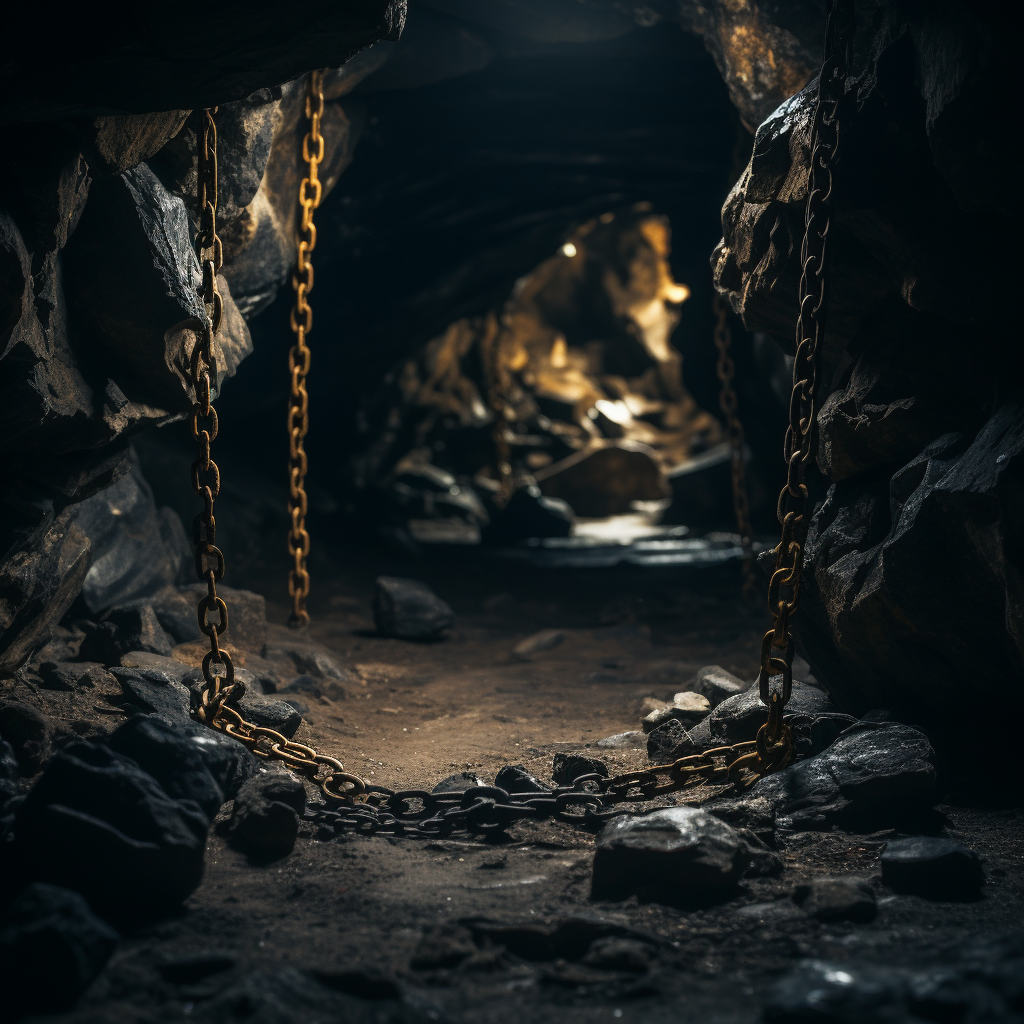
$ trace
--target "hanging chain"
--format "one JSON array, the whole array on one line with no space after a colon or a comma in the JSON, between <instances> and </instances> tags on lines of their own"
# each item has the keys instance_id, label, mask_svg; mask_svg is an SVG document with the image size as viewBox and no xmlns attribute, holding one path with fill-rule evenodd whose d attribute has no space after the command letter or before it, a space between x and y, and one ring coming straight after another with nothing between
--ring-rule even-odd
<instances>
[{"instance_id":1,"label":"hanging chain","mask_svg":"<svg viewBox=\"0 0 1024 1024\"><path fill-rule=\"evenodd\" d=\"M314 274L311 256L316 244L316 229L312 215L321 202L322 186L318 176L318 166L324 156L324 139L320 131L324 103L321 70L310 73L305 108L309 129L303 140L302 156L309 170L299 186L300 223L297 234L297 265L292 277L296 300L289 321L296 340L288 355L291 384L288 414L289 448L289 522L288 545L293 561L289 574L288 590L294 604L288 625L299 627L307 625L310 619L305 605L311 583L306 563L310 548L310 539L305 522L308 506L304 482L308 466L304 443L308 430L308 395L306 380L310 367L311 352L306 340L312 328L312 311L307 298L313 288Z\"/></svg>"},{"instance_id":2,"label":"hanging chain","mask_svg":"<svg viewBox=\"0 0 1024 1024\"><path fill-rule=\"evenodd\" d=\"M808 517L808 489L804 476L816 453L816 421L827 304L828 238L833 197L833 167L839 154L840 134L839 114L852 57L854 22L853 0L832 0L826 27L825 48L810 136L810 165L801 254L801 272L790 419L783 445L788 477L778 500L778 517L782 531L768 593L768 607L774 623L762 641L758 686L762 701L769 707L769 720L762 729L769 745L792 740L782 719L782 709L791 696L794 647L790 622L799 600ZM772 676L782 674L782 690L773 692L770 683Z\"/></svg>"},{"instance_id":3,"label":"hanging chain","mask_svg":"<svg viewBox=\"0 0 1024 1024\"><path fill-rule=\"evenodd\" d=\"M743 551L743 599L751 604L757 600L758 590L754 560L749 500L746 481L744 449L745 442L743 425L737 415L737 396L733 386L735 366L731 353L732 336L728 320L727 304L722 296L715 291L713 301L713 309L715 314L714 343L718 352L717 373L721 385L719 405L726 422L731 453L732 492L736 525Z\"/></svg>"},{"instance_id":4,"label":"hanging chain","mask_svg":"<svg viewBox=\"0 0 1024 1024\"><path fill-rule=\"evenodd\" d=\"M852 53L852 0L833 0L826 33L826 48L811 136L812 161L801 259L802 272L791 422L785 441L789 479L780 497L779 510L783 530L769 592L776 626L765 635L758 688L770 712L755 740L717 748L607 780L590 774L561 789L515 793L496 786L475 786L462 793L431 793L421 790L393 791L346 772L341 762L271 730L245 721L237 709L245 684L235 681L230 657L217 644L227 622L227 610L215 589L215 580L223 575L223 556L214 546L213 501L219 488L219 474L209 456L209 444L217 432L217 418L209 403L212 337L221 316L214 278L220 252L216 232L216 136L211 113L207 112L200 168L200 196L203 213L199 247L213 255L204 265L204 297L212 307L211 324L195 348L192 376L198 392L192 431L200 443L200 458L193 467L193 483L207 505L194 521L197 568L209 582L209 596L200 601L200 623L212 642L202 667L207 684L195 712L198 719L240 741L259 758L279 761L317 783L328 802L306 813L318 826L320 839L349 830L367 834L445 836L458 828L479 833L501 831L517 819L550 817L584 826L597 825L622 812L616 805L649 800L702 784L726 784L741 792L762 776L785 767L793 757L793 731L781 716L791 689L793 645L789 624L799 593L807 494L802 472L814 452L814 419L825 312L826 241L830 220L832 169L839 143L838 110ZM312 126L303 149L311 170L300 191L307 237L300 245L299 269L308 275L300 284L296 272L297 312L304 314L303 324L293 321L304 361L292 365L308 373L308 351L303 340L311 325L305 297L312 285L312 269L307 258L315 242L311 214L321 195L315 167L323 152L318 129L322 98L317 75L312 81L307 109ZM719 352L727 357L728 345L720 311ZM783 674L782 692L770 692L770 678ZM315 182L315 201L306 202L307 182ZM221 622L208 625L208 613L217 606ZM296 448L305 432L305 403ZM310 159L310 142L318 145L317 161ZM199 430L200 415L211 421L209 429ZM221 665L224 675L213 675L212 662Z\"/></svg>"}]
</instances>

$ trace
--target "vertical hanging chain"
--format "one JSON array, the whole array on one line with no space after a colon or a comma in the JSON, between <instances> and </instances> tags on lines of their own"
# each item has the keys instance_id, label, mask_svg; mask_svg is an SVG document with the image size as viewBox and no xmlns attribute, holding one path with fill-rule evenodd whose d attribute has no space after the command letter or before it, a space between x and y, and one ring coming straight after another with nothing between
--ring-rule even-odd
<instances>
[{"instance_id":1,"label":"vertical hanging chain","mask_svg":"<svg viewBox=\"0 0 1024 1024\"><path fill-rule=\"evenodd\" d=\"M794 646L790 621L798 605L809 516L806 468L816 458L816 418L828 295L827 274L829 259L828 239L833 201L833 168L838 157L840 141L839 114L852 58L854 26L854 0L832 0L827 20L824 54L810 136L810 164L801 256L801 272L790 417L784 444L787 478L778 501L778 517L782 530L768 593L768 606L774 623L762 641L759 680L760 699L769 707L769 717L758 738L759 750L791 745L788 727L782 722L782 710L791 695ZM771 692L770 678L782 674L782 691Z\"/></svg>"},{"instance_id":2,"label":"vertical hanging chain","mask_svg":"<svg viewBox=\"0 0 1024 1024\"><path fill-rule=\"evenodd\" d=\"M737 396L733 386L735 366L731 353L732 335L728 320L727 304L722 296L715 291L713 301L713 309L715 314L714 343L718 353L716 369L721 386L719 405L726 422L731 453L732 492L736 525L743 551L743 599L753 604L759 596L754 561L749 499L747 490L744 455L745 441L743 425L737 414Z\"/></svg>"},{"instance_id":3,"label":"vertical hanging chain","mask_svg":"<svg viewBox=\"0 0 1024 1024\"><path fill-rule=\"evenodd\" d=\"M312 215L321 202L322 186L318 176L318 166L324 156L324 140L320 128L324 106L322 70L310 73L304 111L310 126L303 140L302 155L308 169L299 187L300 222L297 234L297 263L292 278L296 301L289 320L296 339L288 355L291 384L288 414L289 449L289 521L288 546L293 562L289 575L288 589L293 605L289 625L300 628L310 622L306 604L310 583L306 562L310 548L310 539L305 522L308 506L304 482L308 466L304 443L308 430L308 395L306 380L310 367L311 352L306 340L312 328L312 311L307 298L313 288L314 274L311 256L316 244L316 229Z\"/></svg>"},{"instance_id":4,"label":"vertical hanging chain","mask_svg":"<svg viewBox=\"0 0 1024 1024\"><path fill-rule=\"evenodd\" d=\"M221 487L220 470L211 457L211 443L219 433L219 418L211 403L211 394L218 389L214 338L222 319L222 301L217 289L217 274L222 265L222 248L217 232L217 134L214 116L217 108L204 110L199 148L197 196L199 223L196 246L202 269L202 295L207 318L197 333L189 364L190 378L195 394L191 425L192 436L199 446L198 458L192 463L191 476L193 490L203 499L203 509L193 518L193 537L197 577L207 583L208 592L198 603L199 627L211 642L202 664L204 679L203 708L217 708L230 693L234 678L233 664L228 653L220 648L219 637L228 627L228 612L224 600L217 595L216 581L223 577L225 569L224 555L216 545L216 521L213 508ZM211 623L210 615L216 609L218 620Z\"/></svg>"}]
</instances>

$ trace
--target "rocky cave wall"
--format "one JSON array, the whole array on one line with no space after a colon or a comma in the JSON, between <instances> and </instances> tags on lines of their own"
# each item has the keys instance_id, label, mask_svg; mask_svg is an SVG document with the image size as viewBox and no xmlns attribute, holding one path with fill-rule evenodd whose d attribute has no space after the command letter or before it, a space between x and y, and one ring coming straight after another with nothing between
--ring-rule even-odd
<instances>
[{"instance_id":1,"label":"rocky cave wall","mask_svg":"<svg viewBox=\"0 0 1024 1024\"><path fill-rule=\"evenodd\" d=\"M403 164L401 128L458 131L458 118L430 122L416 103L458 106L479 119L505 88L518 108L529 95L497 77L477 95L453 88L458 77L500 71L511 54L527 77L545 62L565 65L566 119L553 130L564 137L600 80L615 79L614 45L640 64L677 46L678 87L710 53L741 124L757 132L753 155L723 209L724 237L712 260L716 281L748 328L792 346L812 78L821 46L822 6L815 2L721 4L615 0L419 0L403 40L404 3L334 4L308 23L283 26L274 8L217 11L208 27L225 44L214 62L197 33L154 60L147 14L102 35L76 15L55 30L50 74L42 85L17 62L4 66L1 259L5 308L0 377L5 476L0 523L0 646L5 672L15 669L77 597L104 544L122 545L133 529L159 539L161 581L175 581L184 555L179 523L161 512L103 540L83 504L113 484L129 489L128 441L190 408L183 368L201 316L191 244L195 167L194 109L218 102L226 318L217 361L227 379L252 350L283 353L287 296L276 298L290 271L302 125L303 72L326 66L325 187L347 182L323 208L317 332L326 342L318 369L337 384L341 405L457 317L480 313L590 215L642 198L712 211L728 182L671 198L692 157L655 116L647 136L625 130L634 111L583 113L577 159L538 217L501 187L529 173L524 161L476 196L462 186L511 166L513 150L494 150L490 164L451 154L453 136L435 138L431 166ZM963 688L982 675L989 691L1019 702L1022 657L1018 531L1022 436L1012 303L1000 302L992 276L1012 281L1019 262L1011 241L1019 214L1006 199L1009 33L999 32L998 4L862 2L836 203L834 284L821 412L818 492L798 639L817 676L839 701L858 709L893 704L934 722L963 717ZM242 431L265 415L279 385L234 392L229 383L222 403ZM733 149L736 117L710 99L683 127ZM430 182L448 177L460 185L444 206L421 202ZM452 234L458 258L423 259ZM573 63L568 47L590 45L591 67ZM325 428L321 445L338 444L338 421Z\"/></svg>"}]
</instances>

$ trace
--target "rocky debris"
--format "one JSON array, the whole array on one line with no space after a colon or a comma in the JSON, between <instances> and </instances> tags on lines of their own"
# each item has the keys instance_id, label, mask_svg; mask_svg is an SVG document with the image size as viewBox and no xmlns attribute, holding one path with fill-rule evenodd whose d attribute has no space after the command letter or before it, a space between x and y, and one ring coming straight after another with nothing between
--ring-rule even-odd
<instances>
[{"instance_id":1,"label":"rocky debris","mask_svg":"<svg viewBox=\"0 0 1024 1024\"><path fill-rule=\"evenodd\" d=\"M130 702L148 713L157 714L169 722L189 718L191 702L189 691L181 682L181 677L171 677L165 672L158 669L148 669L113 667L110 672L118 681L125 696Z\"/></svg>"},{"instance_id":2,"label":"rocky debris","mask_svg":"<svg viewBox=\"0 0 1024 1024\"><path fill-rule=\"evenodd\" d=\"M462 793L471 787L484 786L488 785L485 781L471 772L464 772L451 775L437 783L430 792L435 794L446 793Z\"/></svg>"},{"instance_id":3,"label":"rocky debris","mask_svg":"<svg viewBox=\"0 0 1024 1024\"><path fill-rule=\"evenodd\" d=\"M34 774L45 764L50 755L53 730L52 721L37 708L26 702L12 699L0 701L0 735L12 748L19 764L26 774Z\"/></svg>"},{"instance_id":4,"label":"rocky debris","mask_svg":"<svg viewBox=\"0 0 1024 1024\"><path fill-rule=\"evenodd\" d=\"M80 893L37 881L15 896L0 920L0 983L4 989L7 1009L17 1015L25 1011L44 1012L70 1009L99 973L120 941L120 935L108 924L96 916Z\"/></svg>"},{"instance_id":5,"label":"rocky debris","mask_svg":"<svg viewBox=\"0 0 1024 1024\"><path fill-rule=\"evenodd\" d=\"M603 970L641 973L648 970L656 956L656 949L649 944L635 939L623 937L606 937L594 942L581 962L587 966Z\"/></svg>"},{"instance_id":6,"label":"rocky debris","mask_svg":"<svg viewBox=\"0 0 1024 1024\"><path fill-rule=\"evenodd\" d=\"M350 673L338 666L329 652L314 643L295 640L290 640L283 643L279 642L267 643L265 650L265 657L273 662L282 660L291 662L297 672L309 675L321 680L335 680L343 684L351 684L356 682Z\"/></svg>"},{"instance_id":7,"label":"rocky debris","mask_svg":"<svg viewBox=\"0 0 1024 1024\"><path fill-rule=\"evenodd\" d=\"M78 594L89 567L90 548L88 538L74 523L74 510L65 510L57 515L45 515L39 525L17 541L17 549L4 552L0 575L0 672L11 672L29 658L32 652L47 641L51 629L63 616Z\"/></svg>"},{"instance_id":8,"label":"rocky debris","mask_svg":"<svg viewBox=\"0 0 1024 1024\"><path fill-rule=\"evenodd\" d=\"M774 828L784 830L826 830L834 825L846 828L890 826L917 818L933 807L936 796L936 775L932 762L933 752L926 736L917 729L894 723L876 725L860 724L847 730L826 751L760 779L746 795L737 800L725 800L711 805L716 815L735 824L743 824L759 834Z\"/></svg>"},{"instance_id":9,"label":"rocky debris","mask_svg":"<svg viewBox=\"0 0 1024 1024\"><path fill-rule=\"evenodd\" d=\"M306 798L305 789L300 779L283 769L260 773L244 784L235 797L229 828L232 844L254 857L263 860L277 860L291 853L297 837L300 817L305 810Z\"/></svg>"},{"instance_id":10,"label":"rocky debris","mask_svg":"<svg viewBox=\"0 0 1024 1024\"><path fill-rule=\"evenodd\" d=\"M596 774L604 778L608 778L608 770L606 764L599 760L575 753L556 753L553 758L552 777L556 784L560 786L571 785L579 778L585 775Z\"/></svg>"},{"instance_id":11,"label":"rocky debris","mask_svg":"<svg viewBox=\"0 0 1024 1024\"><path fill-rule=\"evenodd\" d=\"M642 728L645 733L649 733L654 729L670 720L677 720L686 728L690 728L707 718L712 709L708 698L695 692L682 692L675 695L671 703L666 707L651 711L642 719Z\"/></svg>"},{"instance_id":12,"label":"rocky debris","mask_svg":"<svg viewBox=\"0 0 1024 1024\"><path fill-rule=\"evenodd\" d=\"M212 821L225 799L224 792L213 776L197 746L194 737L181 731L165 720L155 716L137 715L119 727L109 738L109 744L112 749L130 758L157 780L168 795L175 799L193 800Z\"/></svg>"},{"instance_id":13,"label":"rocky debris","mask_svg":"<svg viewBox=\"0 0 1024 1024\"><path fill-rule=\"evenodd\" d=\"M79 741L66 746L51 762L15 814L15 852L26 877L65 886L80 892L99 910L142 917L174 908L194 890L201 880L208 819L192 800L173 800L156 781L133 761L103 744Z\"/></svg>"},{"instance_id":14,"label":"rocky debris","mask_svg":"<svg viewBox=\"0 0 1024 1024\"><path fill-rule=\"evenodd\" d=\"M260 694L254 675L245 669L235 667L235 679L245 683L246 691L237 704L238 711L246 720L280 733L289 739L294 735L302 721L302 715L291 703ZM201 669L191 669L185 676L183 682L191 693L192 706L197 706L202 691L206 685Z\"/></svg>"},{"instance_id":15,"label":"rocky debris","mask_svg":"<svg viewBox=\"0 0 1024 1024\"><path fill-rule=\"evenodd\" d=\"M110 610L103 621L87 632L79 651L79 660L95 662L108 666L119 664L122 656L131 652L147 652L168 657L174 648L173 641L162 628L151 605L141 602L117 607Z\"/></svg>"},{"instance_id":16,"label":"rocky debris","mask_svg":"<svg viewBox=\"0 0 1024 1024\"><path fill-rule=\"evenodd\" d=\"M694 904L719 901L732 895L753 859L746 838L717 817L697 808L678 806L638 815L615 818L604 827L597 837L591 892L593 899L622 899L635 894L641 899L673 904Z\"/></svg>"},{"instance_id":17,"label":"rocky debris","mask_svg":"<svg viewBox=\"0 0 1024 1024\"><path fill-rule=\"evenodd\" d=\"M415 640L431 640L440 638L443 632L454 625L454 614L448 604L438 598L427 584L414 580L383 576L377 578L374 608L374 620L378 632L383 635Z\"/></svg>"},{"instance_id":18,"label":"rocky debris","mask_svg":"<svg viewBox=\"0 0 1024 1024\"><path fill-rule=\"evenodd\" d=\"M678 719L670 717L661 724L656 726L646 735L646 747L649 760L655 764L667 764L679 758L700 751L689 738L688 732Z\"/></svg>"},{"instance_id":19,"label":"rocky debris","mask_svg":"<svg viewBox=\"0 0 1024 1024\"><path fill-rule=\"evenodd\" d=\"M759 690L755 687L727 699L717 706L708 720L712 737L721 745L725 745L755 739L759 729L766 722L767 710L760 697ZM815 722L821 719L835 719L835 737L841 729L853 724L856 719L842 713L832 702L824 691L794 680L790 699L786 706L785 718L801 716Z\"/></svg>"},{"instance_id":20,"label":"rocky debris","mask_svg":"<svg viewBox=\"0 0 1024 1024\"><path fill-rule=\"evenodd\" d=\"M766 1024L783 1024L790 1021L885 1022L912 1024L921 1021L1014 1021L1019 1015L1021 980L1024 975L1024 933L1019 931L979 941L958 944L951 957L918 970L854 961L806 960L779 980L764 1006L763 1017Z\"/></svg>"},{"instance_id":21,"label":"rocky debris","mask_svg":"<svg viewBox=\"0 0 1024 1024\"><path fill-rule=\"evenodd\" d=\"M727 699L749 691L752 684L741 679L717 665L704 666L699 670L695 679L688 688L694 692L702 695L708 699L712 708L716 708Z\"/></svg>"},{"instance_id":22,"label":"rocky debris","mask_svg":"<svg viewBox=\"0 0 1024 1024\"><path fill-rule=\"evenodd\" d=\"M89 688L96 686L105 678L110 679L109 675L101 664L95 663L45 661L40 664L38 671L43 688L61 691L69 691L84 687Z\"/></svg>"},{"instance_id":23,"label":"rocky debris","mask_svg":"<svg viewBox=\"0 0 1024 1024\"><path fill-rule=\"evenodd\" d=\"M536 633L519 642L512 650L512 658L521 661L529 661L533 655L555 649L565 641L566 634L563 630L547 629Z\"/></svg>"},{"instance_id":24,"label":"rocky debris","mask_svg":"<svg viewBox=\"0 0 1024 1024\"><path fill-rule=\"evenodd\" d=\"M521 765L507 765L497 772L494 785L511 794L520 793L542 793L549 792L550 788L530 773Z\"/></svg>"},{"instance_id":25,"label":"rocky debris","mask_svg":"<svg viewBox=\"0 0 1024 1024\"><path fill-rule=\"evenodd\" d=\"M516 491L503 508L495 512L482 532L482 539L489 544L510 544L533 538L570 537L575 512L568 503L560 498L543 495L535 484Z\"/></svg>"},{"instance_id":26,"label":"rocky debris","mask_svg":"<svg viewBox=\"0 0 1024 1024\"><path fill-rule=\"evenodd\" d=\"M797 887L793 894L793 901L809 915L822 922L849 921L861 923L873 920L877 912L876 900L868 882L855 876L845 875L830 877L816 877L807 884Z\"/></svg>"},{"instance_id":27,"label":"rocky debris","mask_svg":"<svg viewBox=\"0 0 1024 1024\"><path fill-rule=\"evenodd\" d=\"M935 900L952 900L977 898L985 881L981 858L975 851L962 844L948 838L928 836L917 836L888 842L881 853L882 881L897 892L922 896Z\"/></svg>"},{"instance_id":28,"label":"rocky debris","mask_svg":"<svg viewBox=\"0 0 1024 1024\"><path fill-rule=\"evenodd\" d=\"M218 593L228 606L229 626L225 635L235 647L260 654L264 649L267 639L266 601L263 596L250 591L218 585ZM200 598L206 595L208 586L204 583L195 583L183 589L190 601L195 630L188 640L198 639L203 635L199 632L196 607ZM178 642L185 642L185 637Z\"/></svg>"},{"instance_id":29,"label":"rocky debris","mask_svg":"<svg viewBox=\"0 0 1024 1024\"><path fill-rule=\"evenodd\" d=\"M89 537L93 561L82 585L82 598L87 609L94 615L150 595L176 580L184 567L191 567L189 542L178 514L168 507L157 508L151 489L142 475L137 459L132 456L129 471L108 487L79 504L76 525Z\"/></svg>"},{"instance_id":30,"label":"rocky debris","mask_svg":"<svg viewBox=\"0 0 1024 1024\"><path fill-rule=\"evenodd\" d=\"M611 735L596 741L595 746L600 749L632 749L644 747L645 737L643 731L635 730Z\"/></svg>"},{"instance_id":31,"label":"rocky debris","mask_svg":"<svg viewBox=\"0 0 1024 1024\"><path fill-rule=\"evenodd\" d=\"M167 681L180 682L189 671L188 666L174 658L147 651L131 651L121 656L120 667L138 669L158 676Z\"/></svg>"}]
</instances>

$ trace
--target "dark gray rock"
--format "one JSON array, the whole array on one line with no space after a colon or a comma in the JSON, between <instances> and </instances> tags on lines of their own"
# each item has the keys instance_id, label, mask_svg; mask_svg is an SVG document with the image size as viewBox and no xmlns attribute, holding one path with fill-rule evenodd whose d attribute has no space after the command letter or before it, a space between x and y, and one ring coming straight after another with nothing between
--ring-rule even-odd
<instances>
[{"instance_id":1,"label":"dark gray rock","mask_svg":"<svg viewBox=\"0 0 1024 1024\"><path fill-rule=\"evenodd\" d=\"M450 793L463 793L469 788L488 785L485 781L471 772L466 772L451 775L437 783L430 792L435 794Z\"/></svg>"},{"instance_id":2,"label":"dark gray rock","mask_svg":"<svg viewBox=\"0 0 1024 1024\"><path fill-rule=\"evenodd\" d=\"M0 735L12 748L19 764L27 774L32 775L41 768L50 756L53 727L51 720L37 708L27 702L16 700L0 700Z\"/></svg>"},{"instance_id":3,"label":"dark gray rock","mask_svg":"<svg viewBox=\"0 0 1024 1024\"><path fill-rule=\"evenodd\" d=\"M443 632L454 625L454 614L449 606L443 601L424 583L414 580L383 576L377 578L374 608L374 618L377 631L383 635L415 640L430 640L440 638Z\"/></svg>"},{"instance_id":4,"label":"dark gray rock","mask_svg":"<svg viewBox=\"0 0 1024 1024\"><path fill-rule=\"evenodd\" d=\"M82 585L83 601L90 612L95 615L115 606L124 605L154 593L175 580L184 562L191 560L183 526L172 509L158 509L149 486L143 477L137 461L133 456L130 470L110 486L79 504L76 525L89 537L93 561Z\"/></svg>"},{"instance_id":5,"label":"dark gray rock","mask_svg":"<svg viewBox=\"0 0 1024 1024\"><path fill-rule=\"evenodd\" d=\"M201 879L208 821L198 806L190 800L173 800L152 777L130 759L101 744L75 741L55 756L15 814L15 850L26 877L75 889L101 910L141 917L165 911L181 903L196 887Z\"/></svg>"},{"instance_id":6,"label":"dark gray rock","mask_svg":"<svg viewBox=\"0 0 1024 1024\"><path fill-rule=\"evenodd\" d=\"M189 718L191 707L190 691L176 679L168 678L167 674L159 670L115 667L110 672L119 681L123 693L132 703L146 712L156 714L170 722Z\"/></svg>"},{"instance_id":7,"label":"dark gray rock","mask_svg":"<svg viewBox=\"0 0 1024 1024\"><path fill-rule=\"evenodd\" d=\"M190 589L171 585L163 588L152 595L149 600L161 626L177 643L186 643L201 639L203 635L199 628L197 607L198 601Z\"/></svg>"},{"instance_id":8,"label":"dark gray rock","mask_svg":"<svg viewBox=\"0 0 1024 1024\"><path fill-rule=\"evenodd\" d=\"M705 811L690 807L680 806L651 812L643 815L619 817L609 822L597 837L591 892L593 899L622 899L635 894L641 899L676 904L715 902L732 895L750 862L748 844L736 830Z\"/></svg>"},{"instance_id":9,"label":"dark gray rock","mask_svg":"<svg viewBox=\"0 0 1024 1024\"><path fill-rule=\"evenodd\" d=\"M204 812L211 821L225 800L224 792L210 771L192 736L159 717L138 714L117 728L107 741L112 749L132 759L145 771L154 777L171 798L193 800Z\"/></svg>"},{"instance_id":10,"label":"dark gray rock","mask_svg":"<svg viewBox=\"0 0 1024 1024\"><path fill-rule=\"evenodd\" d=\"M550 787L546 785L527 771L522 765L507 765L497 772L494 785L510 793L543 793L550 792Z\"/></svg>"},{"instance_id":11,"label":"dark gray rock","mask_svg":"<svg viewBox=\"0 0 1024 1024\"><path fill-rule=\"evenodd\" d=\"M235 679L245 684L245 693L237 705L238 711L246 720L278 732L289 739L294 735L302 721L302 714L286 701L262 695L254 675L243 668L235 667ZM206 682L200 669L190 669L182 681L191 693L191 702L193 707L197 706Z\"/></svg>"},{"instance_id":12,"label":"dark gray rock","mask_svg":"<svg viewBox=\"0 0 1024 1024\"><path fill-rule=\"evenodd\" d=\"M677 693L669 705L649 712L641 721L643 732L649 733L670 720L679 721L688 731L708 717L712 709L709 700L701 694L690 692Z\"/></svg>"},{"instance_id":13,"label":"dark gray rock","mask_svg":"<svg viewBox=\"0 0 1024 1024\"><path fill-rule=\"evenodd\" d=\"M267 637L266 600L263 596L250 591L218 585L218 593L228 606L229 624L224 638L236 647L259 654L264 650ZM195 609L199 599L207 594L207 585L196 583L185 588L186 594L190 596L193 609L193 619L196 623L196 635L201 635L198 630L198 621Z\"/></svg>"},{"instance_id":14,"label":"dark gray rock","mask_svg":"<svg viewBox=\"0 0 1024 1024\"><path fill-rule=\"evenodd\" d=\"M690 752L687 737L687 731L681 722L674 718L669 719L651 730L647 736L647 750L650 761L656 764L665 764L687 754L677 752L683 750Z\"/></svg>"},{"instance_id":15,"label":"dark gray rock","mask_svg":"<svg viewBox=\"0 0 1024 1024\"><path fill-rule=\"evenodd\" d=\"M355 683L352 675L338 665L328 652L315 643L296 640L290 640L285 643L267 643L265 656L269 659L288 660L293 664L297 672L312 676L317 679L332 679L344 684Z\"/></svg>"},{"instance_id":16,"label":"dark gray rock","mask_svg":"<svg viewBox=\"0 0 1024 1024\"><path fill-rule=\"evenodd\" d=\"M604 970L642 973L648 970L656 956L656 949L649 944L632 938L612 936L595 940L581 962L590 967Z\"/></svg>"},{"instance_id":17,"label":"dark gray rock","mask_svg":"<svg viewBox=\"0 0 1024 1024\"><path fill-rule=\"evenodd\" d=\"M893 722L879 725L860 724L850 728L824 752L760 779L743 798L713 804L715 814L733 823L747 826L757 833L773 827L785 830L826 830L832 826L851 827L871 825L881 827L914 819L933 806L936 796L936 776L931 760L934 754L926 736L916 729Z\"/></svg>"},{"instance_id":18,"label":"dark gray rock","mask_svg":"<svg viewBox=\"0 0 1024 1024\"><path fill-rule=\"evenodd\" d=\"M121 657L121 667L137 669L146 673L152 678L160 678L169 682L181 682L190 670L188 665L174 658L161 655L146 651L131 651Z\"/></svg>"},{"instance_id":19,"label":"dark gray rock","mask_svg":"<svg viewBox=\"0 0 1024 1024\"><path fill-rule=\"evenodd\" d=\"M942 837L916 836L889 842L883 850L881 857L882 881L896 892L919 895L934 900L953 900L977 897L985 881L981 858L975 851L958 842Z\"/></svg>"},{"instance_id":20,"label":"dark gray rock","mask_svg":"<svg viewBox=\"0 0 1024 1024\"><path fill-rule=\"evenodd\" d=\"M309 675L302 675L297 677L287 684L281 687L277 692L284 694L306 694L312 697L321 697L320 683L317 679Z\"/></svg>"},{"instance_id":21,"label":"dark gray rock","mask_svg":"<svg viewBox=\"0 0 1024 1024\"><path fill-rule=\"evenodd\" d=\"M585 775L596 774L604 778L608 778L608 769L604 762L575 753L556 753L553 758L552 771L552 777L558 786L571 785L578 778Z\"/></svg>"},{"instance_id":22,"label":"dark gray rock","mask_svg":"<svg viewBox=\"0 0 1024 1024\"><path fill-rule=\"evenodd\" d=\"M299 819L305 809L306 795L302 781L282 769L258 774L243 785L235 798L230 827L231 843L259 860L276 860L292 852L298 832Z\"/></svg>"},{"instance_id":23,"label":"dark gray rock","mask_svg":"<svg viewBox=\"0 0 1024 1024\"><path fill-rule=\"evenodd\" d=\"M822 922L849 921L861 923L873 920L877 912L877 904L870 886L865 880L850 876L817 877L807 884L799 886L793 893L793 899L806 913Z\"/></svg>"},{"instance_id":24,"label":"dark gray rock","mask_svg":"<svg viewBox=\"0 0 1024 1024\"><path fill-rule=\"evenodd\" d=\"M712 737L722 746L755 739L758 731L767 719L767 709L762 702L757 688L753 687L724 701L715 708L708 721ZM832 702L824 691L794 680L791 696L786 708L786 717L799 715L812 721L823 718L837 718L843 729L856 720L851 716L845 715Z\"/></svg>"},{"instance_id":25,"label":"dark gray rock","mask_svg":"<svg viewBox=\"0 0 1024 1024\"><path fill-rule=\"evenodd\" d=\"M130 652L147 652L168 657L173 649L174 643L162 628L151 605L141 602L112 608L104 621L100 623L83 639L79 654L80 660L97 662L107 666L118 665L122 656Z\"/></svg>"},{"instance_id":26,"label":"dark gray rock","mask_svg":"<svg viewBox=\"0 0 1024 1024\"><path fill-rule=\"evenodd\" d=\"M16 1014L29 1009L35 1012L69 1010L99 973L120 941L120 935L108 924L96 916L80 893L37 881L15 897L0 920L0 979L8 1009Z\"/></svg>"},{"instance_id":27,"label":"dark gray rock","mask_svg":"<svg viewBox=\"0 0 1024 1024\"><path fill-rule=\"evenodd\" d=\"M496 513L482 532L482 538L486 543L497 544L515 543L530 538L569 537L574 519L574 511L567 502L559 498L542 495L538 487L534 485L516 491L503 509Z\"/></svg>"},{"instance_id":28,"label":"dark gray rock","mask_svg":"<svg viewBox=\"0 0 1024 1024\"><path fill-rule=\"evenodd\" d=\"M47 661L41 663L38 670L42 686L47 689L69 691L84 687L93 687L105 671L102 665L98 663L66 662Z\"/></svg>"},{"instance_id":29,"label":"dark gray rock","mask_svg":"<svg viewBox=\"0 0 1024 1024\"><path fill-rule=\"evenodd\" d=\"M688 688L706 697L714 709L728 698L733 697L750 690L752 683L743 680L717 665L709 665L701 668L698 672L696 678Z\"/></svg>"}]
</instances>

